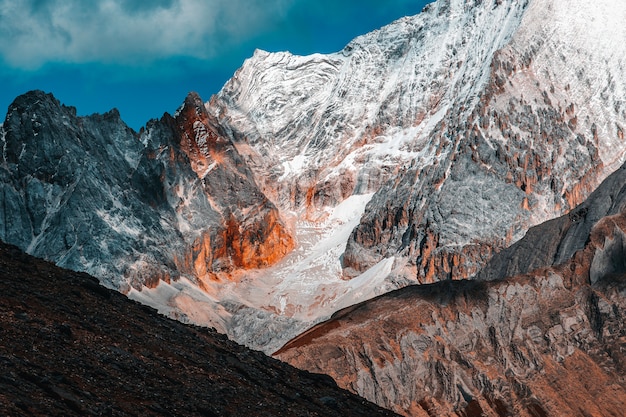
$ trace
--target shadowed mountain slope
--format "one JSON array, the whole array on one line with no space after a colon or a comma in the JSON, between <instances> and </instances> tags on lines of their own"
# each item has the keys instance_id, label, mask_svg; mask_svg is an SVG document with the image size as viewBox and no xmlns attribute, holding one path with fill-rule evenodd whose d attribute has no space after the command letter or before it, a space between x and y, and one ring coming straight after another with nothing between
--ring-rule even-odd
<instances>
[{"instance_id":1,"label":"shadowed mountain slope","mask_svg":"<svg viewBox=\"0 0 626 417\"><path fill-rule=\"evenodd\" d=\"M187 326L159 315L153 310L130 300L118 293L100 286L97 280L85 274L68 271L22 253L18 248L1 243L0 249L0 415L7 416L123 416L130 415L153 416L304 416L385 416L394 414L338 388L329 377L297 370L285 364L231 342L211 329Z\"/></svg>"}]
</instances>

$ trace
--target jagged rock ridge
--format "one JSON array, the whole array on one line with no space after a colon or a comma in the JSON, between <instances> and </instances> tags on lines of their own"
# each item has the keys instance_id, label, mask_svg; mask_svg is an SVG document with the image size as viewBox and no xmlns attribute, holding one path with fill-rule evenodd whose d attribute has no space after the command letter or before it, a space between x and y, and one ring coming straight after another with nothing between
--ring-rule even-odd
<instances>
[{"instance_id":1,"label":"jagged rock ridge","mask_svg":"<svg viewBox=\"0 0 626 417\"><path fill-rule=\"evenodd\" d=\"M115 110L103 115L77 117L75 109L61 105L53 96L35 90L17 98L10 108L2 128L0 238L37 256L55 261L58 265L96 275L107 285L125 292L157 287L161 283L189 282L191 287L204 288L207 281L222 279L238 269L265 266L274 262L291 249L293 242L274 206L257 187L252 174L230 141L222 137L197 95L191 94L174 117L165 114L161 120L152 120L139 135L123 124ZM218 314L204 321L226 331ZM177 313L176 304L172 301L172 312Z\"/></svg>"},{"instance_id":2,"label":"jagged rock ridge","mask_svg":"<svg viewBox=\"0 0 626 417\"><path fill-rule=\"evenodd\" d=\"M626 165L605 181L588 199L569 214L535 227L521 240L495 257L483 270L478 280L450 281L423 286L408 287L338 313L335 318L318 326L291 342L278 352L278 357L304 369L330 373L340 385L405 415L422 416L517 415L521 416L620 415L626 402L625 355L626 268L624 264L626 257Z\"/></svg>"},{"instance_id":3,"label":"jagged rock ridge","mask_svg":"<svg viewBox=\"0 0 626 417\"><path fill-rule=\"evenodd\" d=\"M194 242L194 250L188 260L194 262L195 276L200 277L218 273L222 270L230 271L235 268L257 268L271 265L284 256L293 246L292 240L281 221L277 210L258 188L252 173L233 145L219 130L219 124L207 113L202 101L197 94L191 93L175 117L175 122L178 129L174 131L180 139L180 147L187 156L192 168L203 185L204 196L210 204L212 209L219 213L220 219L217 225L212 225L211 229L219 229L218 234L211 230L205 232L199 241ZM184 204L185 194L177 209L185 217L193 219L205 216L201 210L186 215ZM148 130L147 137L152 138L153 134ZM184 179L176 178L181 183Z\"/></svg>"}]
</instances>

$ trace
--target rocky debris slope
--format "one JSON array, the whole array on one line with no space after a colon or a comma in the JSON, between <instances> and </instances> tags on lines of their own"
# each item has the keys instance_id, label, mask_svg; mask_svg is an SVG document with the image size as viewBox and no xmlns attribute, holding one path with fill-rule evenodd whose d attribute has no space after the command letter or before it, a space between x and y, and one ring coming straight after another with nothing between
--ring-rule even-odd
<instances>
[{"instance_id":1,"label":"rocky debris slope","mask_svg":"<svg viewBox=\"0 0 626 417\"><path fill-rule=\"evenodd\" d=\"M16 247L0 244L0 389L0 413L4 416L74 416L97 415L120 416L132 415L153 416L177 415L194 416L336 416L387 416L396 415L337 387L330 377L301 371L236 344L210 329L187 326L159 315L153 310L130 300L118 293L101 287L96 279L82 273L71 272L26 255Z\"/></svg>"},{"instance_id":2,"label":"rocky debris slope","mask_svg":"<svg viewBox=\"0 0 626 417\"><path fill-rule=\"evenodd\" d=\"M402 289L337 313L333 319L317 326L290 342L276 356L303 369L318 372L328 372L340 385L407 416L496 416L517 415L521 416L622 415L626 402L626 327L624 317L626 306L626 169L625 165L606 180L588 199L569 214L531 229L523 239L493 259L477 280L449 281Z\"/></svg>"}]
</instances>

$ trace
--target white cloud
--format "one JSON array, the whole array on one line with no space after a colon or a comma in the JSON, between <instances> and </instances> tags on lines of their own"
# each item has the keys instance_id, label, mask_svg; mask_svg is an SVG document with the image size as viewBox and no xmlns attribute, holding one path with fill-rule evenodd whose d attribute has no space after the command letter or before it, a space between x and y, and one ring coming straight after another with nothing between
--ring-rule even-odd
<instances>
[{"instance_id":1,"label":"white cloud","mask_svg":"<svg viewBox=\"0 0 626 417\"><path fill-rule=\"evenodd\" d=\"M8 65L16 68L35 69L48 62L73 63L95 62L133 65L152 62L172 56L184 56L202 59L210 58L234 44L271 25L283 16L293 0L129 0L30 0L26 1L0 0L0 55Z\"/></svg>"}]
</instances>

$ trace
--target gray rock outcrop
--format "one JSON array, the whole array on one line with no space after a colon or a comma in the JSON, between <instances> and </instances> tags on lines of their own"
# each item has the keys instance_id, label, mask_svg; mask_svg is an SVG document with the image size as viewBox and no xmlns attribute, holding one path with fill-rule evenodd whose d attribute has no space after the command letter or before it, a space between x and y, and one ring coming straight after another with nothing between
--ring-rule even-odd
<instances>
[{"instance_id":1,"label":"gray rock outcrop","mask_svg":"<svg viewBox=\"0 0 626 417\"><path fill-rule=\"evenodd\" d=\"M2 129L2 157L0 161L0 239L17 246L36 256L53 261L63 267L88 272L100 278L104 284L127 292L131 288L154 287L161 281L169 282L183 275L202 286L202 280L240 268L261 266L273 263L291 248L292 240L282 224L276 209L259 190L249 170L230 141L220 136L216 126L212 124L198 96L191 94L174 117L165 114L161 120L150 121L145 129L138 134L126 126L115 109L103 115L78 117L74 108L63 106L52 95L34 91L17 98L10 107Z\"/></svg>"}]
</instances>

